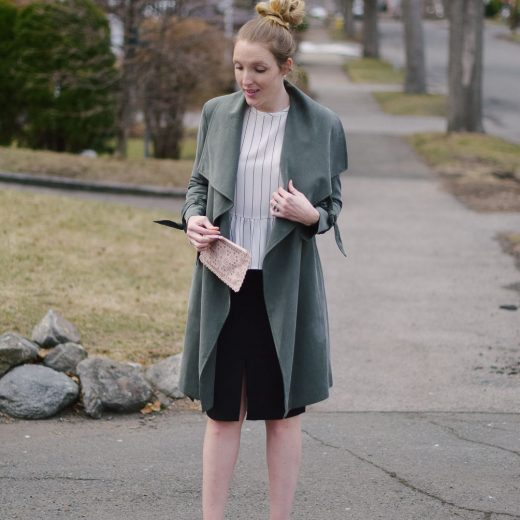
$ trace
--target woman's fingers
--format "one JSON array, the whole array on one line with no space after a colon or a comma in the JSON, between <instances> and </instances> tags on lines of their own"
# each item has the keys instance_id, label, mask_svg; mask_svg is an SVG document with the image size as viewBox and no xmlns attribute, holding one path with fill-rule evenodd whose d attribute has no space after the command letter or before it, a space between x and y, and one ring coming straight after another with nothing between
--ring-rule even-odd
<instances>
[{"instance_id":1,"label":"woman's fingers","mask_svg":"<svg viewBox=\"0 0 520 520\"><path fill-rule=\"evenodd\" d=\"M289 180L288 189L289 192L295 195L300 194L302 193L294 187L294 184L292 180L293 179Z\"/></svg>"},{"instance_id":2,"label":"woman's fingers","mask_svg":"<svg viewBox=\"0 0 520 520\"><path fill-rule=\"evenodd\" d=\"M199 237L196 236L190 240L193 246L199 251L201 251L210 247L215 240L218 240L218 237L214 236L202 235L197 236Z\"/></svg>"},{"instance_id":3,"label":"woman's fingers","mask_svg":"<svg viewBox=\"0 0 520 520\"><path fill-rule=\"evenodd\" d=\"M207 217L203 216L195 216L190 218L188 225L188 230L192 230L197 232L201 234L217 234L220 232L218 226L214 226Z\"/></svg>"},{"instance_id":4,"label":"woman's fingers","mask_svg":"<svg viewBox=\"0 0 520 520\"><path fill-rule=\"evenodd\" d=\"M201 226L193 226L193 228L189 231L192 231L195 235L214 236L219 236L220 234L220 230L218 229L211 228L211 229Z\"/></svg>"},{"instance_id":5,"label":"woman's fingers","mask_svg":"<svg viewBox=\"0 0 520 520\"><path fill-rule=\"evenodd\" d=\"M310 202L304 194L296 189L290 181L289 186L290 192L285 190L280 186L273 194L270 202L271 206L271 214L274 216L305 223L309 220L310 211L314 212L312 204Z\"/></svg>"},{"instance_id":6,"label":"woman's fingers","mask_svg":"<svg viewBox=\"0 0 520 520\"><path fill-rule=\"evenodd\" d=\"M191 244L199 251L203 250L211 246L212 242L220 236L220 231L219 227L212 224L206 216L193 216L188 220L187 235Z\"/></svg>"}]
</instances>

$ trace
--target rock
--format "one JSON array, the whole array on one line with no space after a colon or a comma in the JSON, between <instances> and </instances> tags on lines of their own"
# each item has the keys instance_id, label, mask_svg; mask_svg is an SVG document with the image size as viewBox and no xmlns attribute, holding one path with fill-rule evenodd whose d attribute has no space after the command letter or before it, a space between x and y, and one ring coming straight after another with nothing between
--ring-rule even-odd
<instances>
[{"instance_id":1,"label":"rock","mask_svg":"<svg viewBox=\"0 0 520 520\"><path fill-rule=\"evenodd\" d=\"M180 371L180 366L182 358L182 353L166 358L151 366L146 370L145 375L146 379L156 388L167 396L177 399L185 396L178 388Z\"/></svg>"},{"instance_id":2,"label":"rock","mask_svg":"<svg viewBox=\"0 0 520 520\"><path fill-rule=\"evenodd\" d=\"M97 156L98 156L96 151L91 149L84 149L80 154L80 156L84 157L93 158L97 158Z\"/></svg>"},{"instance_id":3,"label":"rock","mask_svg":"<svg viewBox=\"0 0 520 520\"><path fill-rule=\"evenodd\" d=\"M150 399L153 394L152 388L145 378L140 368L105 358L96 357L83 360L77 366L77 372L80 378L83 403L86 413L94 418L100 418L104 409L113 410L119 412L132 412L140 410Z\"/></svg>"},{"instance_id":4,"label":"rock","mask_svg":"<svg viewBox=\"0 0 520 520\"><path fill-rule=\"evenodd\" d=\"M41 346L47 348L63 343L71 342L75 343L79 343L80 339L80 335L76 328L72 324L50 309L42 320L34 329L32 335L32 340Z\"/></svg>"},{"instance_id":5,"label":"rock","mask_svg":"<svg viewBox=\"0 0 520 520\"><path fill-rule=\"evenodd\" d=\"M77 364L88 356L88 355L83 346L76 343L68 342L66 343L60 344L52 348L44 358L43 363L47 366L57 371L65 372L69 371L75 373Z\"/></svg>"},{"instance_id":6,"label":"rock","mask_svg":"<svg viewBox=\"0 0 520 520\"><path fill-rule=\"evenodd\" d=\"M38 356L38 346L26 338L18 334L11 332L6 332L0 336L0 377L13 367L25 363L34 361Z\"/></svg>"},{"instance_id":7,"label":"rock","mask_svg":"<svg viewBox=\"0 0 520 520\"><path fill-rule=\"evenodd\" d=\"M159 390L155 388L155 395L160 404L161 409L162 408L168 408L172 403L176 399L173 399L170 397L164 394Z\"/></svg>"},{"instance_id":8,"label":"rock","mask_svg":"<svg viewBox=\"0 0 520 520\"><path fill-rule=\"evenodd\" d=\"M41 365L29 364L15 367L0 379L0 411L4 412L13 417L28 419L38 419L52 416L75 401L79 394L79 387L74 381L62 373Z\"/></svg>"}]
</instances>

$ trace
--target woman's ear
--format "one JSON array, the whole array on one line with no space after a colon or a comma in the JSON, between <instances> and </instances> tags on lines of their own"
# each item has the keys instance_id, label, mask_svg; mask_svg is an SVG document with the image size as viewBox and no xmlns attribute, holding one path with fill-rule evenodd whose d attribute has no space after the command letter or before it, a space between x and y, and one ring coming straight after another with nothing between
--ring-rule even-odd
<instances>
[{"instance_id":1,"label":"woman's ear","mask_svg":"<svg viewBox=\"0 0 520 520\"><path fill-rule=\"evenodd\" d=\"M282 65L281 69L284 76L288 75L292 70L294 63L293 59L289 57L286 62Z\"/></svg>"}]
</instances>

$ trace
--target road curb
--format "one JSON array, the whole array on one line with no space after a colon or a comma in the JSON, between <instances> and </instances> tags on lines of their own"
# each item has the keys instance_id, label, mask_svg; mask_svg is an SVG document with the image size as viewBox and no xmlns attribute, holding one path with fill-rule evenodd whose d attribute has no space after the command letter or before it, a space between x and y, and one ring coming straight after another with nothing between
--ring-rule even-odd
<instances>
[{"instance_id":1,"label":"road curb","mask_svg":"<svg viewBox=\"0 0 520 520\"><path fill-rule=\"evenodd\" d=\"M62 177L45 175L34 175L23 173L16 173L0 171L0 183L19 184L64 189L74 191L82 191L99 192L126 195L135 195L144 196L184 198L187 190L179 188L169 188L147 185L138 185L119 183L112 183L92 181L87 181Z\"/></svg>"}]
</instances>

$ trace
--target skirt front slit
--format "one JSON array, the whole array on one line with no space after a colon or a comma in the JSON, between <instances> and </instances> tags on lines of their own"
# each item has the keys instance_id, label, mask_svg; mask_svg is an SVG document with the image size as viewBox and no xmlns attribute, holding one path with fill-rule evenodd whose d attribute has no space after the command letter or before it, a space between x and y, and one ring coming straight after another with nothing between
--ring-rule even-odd
<instances>
[{"instance_id":1,"label":"skirt front slit","mask_svg":"<svg viewBox=\"0 0 520 520\"><path fill-rule=\"evenodd\" d=\"M282 419L284 411L283 397L284 393L282 376L265 305L261 269L249 269L240 290L236 292L230 291L231 302L229 314L217 341L216 366L213 407L206 412L209 417L216 420L237 421L239 418L243 376L245 371L247 410L246 420L267 420ZM305 407L291 409L286 417L291 417L305 412Z\"/></svg>"}]
</instances>

